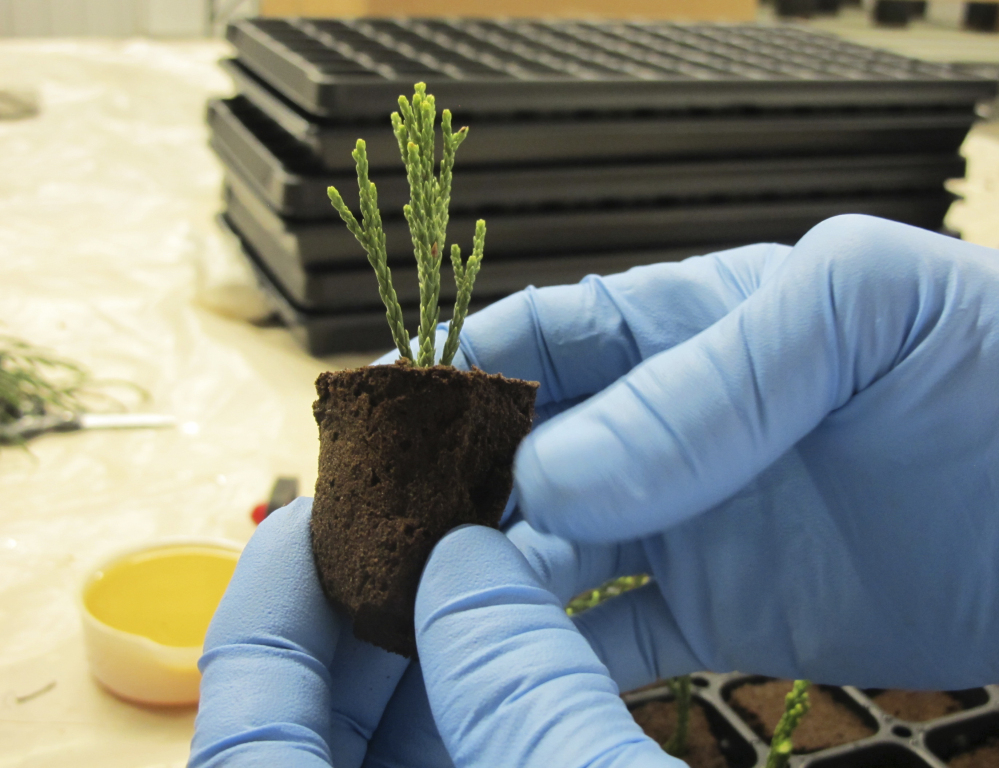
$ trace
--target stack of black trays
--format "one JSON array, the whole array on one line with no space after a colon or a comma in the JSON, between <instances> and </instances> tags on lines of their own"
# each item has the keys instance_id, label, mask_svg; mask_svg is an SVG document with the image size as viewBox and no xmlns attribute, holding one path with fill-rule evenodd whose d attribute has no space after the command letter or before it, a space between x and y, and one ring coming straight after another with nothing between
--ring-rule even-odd
<instances>
[{"instance_id":1,"label":"stack of black trays","mask_svg":"<svg viewBox=\"0 0 999 768\"><path fill-rule=\"evenodd\" d=\"M527 286L553 285L756 241L794 242L813 225L834 214L857 211L939 230L950 201L943 182L965 172L957 151L975 117L975 102L994 95L995 83L944 65L921 62L790 27L459 20L349 20L259 19L235 22L227 31L239 57L226 62L240 95L208 106L213 146L226 166L224 222L236 235L278 310L312 354L388 348L391 342L373 274L363 251L329 205L324 189L334 184L354 206L357 196L351 151L357 138L365 138L382 210L394 280L412 330L418 305L415 261L401 209L409 194L388 116L418 80L471 131L457 156L448 239L468 252L475 219L487 219L486 259L473 294L478 307ZM453 280L442 276L442 318L454 296Z\"/></svg>"}]
</instances>

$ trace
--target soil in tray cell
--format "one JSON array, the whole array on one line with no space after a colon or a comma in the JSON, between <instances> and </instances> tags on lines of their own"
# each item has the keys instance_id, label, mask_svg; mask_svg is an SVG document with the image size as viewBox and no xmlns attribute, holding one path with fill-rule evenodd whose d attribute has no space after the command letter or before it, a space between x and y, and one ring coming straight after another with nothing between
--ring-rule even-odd
<instances>
[{"instance_id":1,"label":"soil in tray cell","mask_svg":"<svg viewBox=\"0 0 999 768\"><path fill-rule=\"evenodd\" d=\"M873 735L876 731L847 705L836 700L829 690L815 685L808 690L811 707L794 734L795 753L808 753L856 741ZM766 680L762 682L750 682L739 686L732 690L727 698L730 704L756 733L767 743L772 739L774 729L784 711L785 697L792 687L792 680Z\"/></svg>"},{"instance_id":2,"label":"soil in tray cell","mask_svg":"<svg viewBox=\"0 0 999 768\"><path fill-rule=\"evenodd\" d=\"M690 712L687 753L681 757L691 768L728 768L729 764L719 747L716 739L711 730L703 708L696 700L692 704ZM634 708L631 712L636 722L645 733L660 744L664 744L675 731L677 722L677 709L675 701L651 701Z\"/></svg>"},{"instance_id":3,"label":"soil in tray cell","mask_svg":"<svg viewBox=\"0 0 999 768\"><path fill-rule=\"evenodd\" d=\"M991 738L984 744L966 753L954 757L946 764L951 768L996 768L999 764L999 738Z\"/></svg>"},{"instance_id":4,"label":"soil in tray cell","mask_svg":"<svg viewBox=\"0 0 999 768\"><path fill-rule=\"evenodd\" d=\"M960 701L947 692L929 691L885 690L870 697L883 710L894 717L911 722L923 722L939 718L960 711L965 708Z\"/></svg>"}]
</instances>

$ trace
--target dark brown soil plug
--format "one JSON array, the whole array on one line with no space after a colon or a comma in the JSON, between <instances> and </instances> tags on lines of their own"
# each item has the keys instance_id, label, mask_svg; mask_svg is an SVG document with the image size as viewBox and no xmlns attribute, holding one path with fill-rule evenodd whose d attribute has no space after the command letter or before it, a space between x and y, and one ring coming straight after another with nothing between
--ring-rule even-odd
<instances>
[{"instance_id":1,"label":"dark brown soil plug","mask_svg":"<svg viewBox=\"0 0 999 768\"><path fill-rule=\"evenodd\" d=\"M443 366L420 368L404 363L321 374L316 383L319 397L313 407L320 434L319 468L311 526L313 552L322 588L332 603L352 618L356 637L408 658L415 656L414 603L421 571L434 545L451 529L466 522L496 527L512 488L512 462L517 446L531 428L537 384Z\"/></svg>"}]
</instances>

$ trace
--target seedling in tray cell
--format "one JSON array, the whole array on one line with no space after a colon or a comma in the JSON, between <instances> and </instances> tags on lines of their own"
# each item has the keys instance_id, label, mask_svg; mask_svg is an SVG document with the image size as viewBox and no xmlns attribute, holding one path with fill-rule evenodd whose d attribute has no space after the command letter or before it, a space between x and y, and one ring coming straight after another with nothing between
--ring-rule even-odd
<instances>
[{"instance_id":1,"label":"seedling in tray cell","mask_svg":"<svg viewBox=\"0 0 999 768\"><path fill-rule=\"evenodd\" d=\"M809 707L808 690L810 682L806 680L795 680L792 689L785 698L785 710L774 732L765 768L786 768L793 749L792 734L808 711Z\"/></svg>"}]
</instances>

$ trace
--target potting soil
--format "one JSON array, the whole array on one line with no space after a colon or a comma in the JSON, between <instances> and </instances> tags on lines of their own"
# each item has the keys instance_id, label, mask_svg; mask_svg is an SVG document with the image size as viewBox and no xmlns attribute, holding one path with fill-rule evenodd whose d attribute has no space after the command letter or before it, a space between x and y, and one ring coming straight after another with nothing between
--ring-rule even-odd
<instances>
[{"instance_id":1,"label":"potting soil","mask_svg":"<svg viewBox=\"0 0 999 768\"><path fill-rule=\"evenodd\" d=\"M690 768L729 768L729 764L719 747L715 735L711 732L708 720L701 705L697 702L692 702L690 710L686 753L681 756ZM656 700L639 706L631 711L636 722L646 734L662 745L666 743L676 730L677 722L677 706L675 701Z\"/></svg>"},{"instance_id":2,"label":"potting soil","mask_svg":"<svg viewBox=\"0 0 999 768\"><path fill-rule=\"evenodd\" d=\"M985 744L971 751L951 759L947 764L951 768L996 768L999 764L999 738L992 738Z\"/></svg>"},{"instance_id":3,"label":"potting soil","mask_svg":"<svg viewBox=\"0 0 999 768\"><path fill-rule=\"evenodd\" d=\"M872 697L873 701L883 710L894 717L911 722L921 722L936 719L963 709L961 702L947 692L929 691L886 690Z\"/></svg>"},{"instance_id":4,"label":"potting soil","mask_svg":"<svg viewBox=\"0 0 999 768\"><path fill-rule=\"evenodd\" d=\"M793 736L796 753L807 753L855 741L873 735L875 730L866 725L856 713L847 706L835 700L827 690L813 685L808 691L810 707ZM769 741L785 709L785 698L792 688L792 680L769 680L761 683L749 683L734 689L730 696L730 703L736 710L765 741Z\"/></svg>"}]
</instances>

